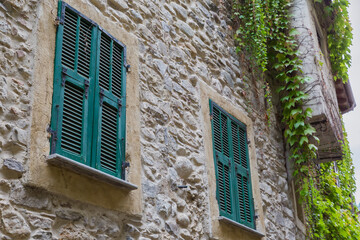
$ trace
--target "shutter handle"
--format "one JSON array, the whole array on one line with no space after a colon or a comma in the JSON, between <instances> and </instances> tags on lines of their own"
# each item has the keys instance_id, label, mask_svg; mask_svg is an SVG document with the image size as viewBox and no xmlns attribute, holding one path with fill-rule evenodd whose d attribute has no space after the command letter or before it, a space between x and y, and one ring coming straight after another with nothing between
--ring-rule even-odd
<instances>
[{"instance_id":1,"label":"shutter handle","mask_svg":"<svg viewBox=\"0 0 360 240\"><path fill-rule=\"evenodd\" d=\"M84 82L85 88L85 98L88 98L88 94L89 86L90 82L89 84L89 80L85 80Z\"/></svg>"},{"instance_id":2,"label":"shutter handle","mask_svg":"<svg viewBox=\"0 0 360 240\"><path fill-rule=\"evenodd\" d=\"M103 104L103 99L105 94L104 93L104 89L102 88L100 88L100 94L99 92L100 98L100 106L104 105Z\"/></svg>"}]
</instances>

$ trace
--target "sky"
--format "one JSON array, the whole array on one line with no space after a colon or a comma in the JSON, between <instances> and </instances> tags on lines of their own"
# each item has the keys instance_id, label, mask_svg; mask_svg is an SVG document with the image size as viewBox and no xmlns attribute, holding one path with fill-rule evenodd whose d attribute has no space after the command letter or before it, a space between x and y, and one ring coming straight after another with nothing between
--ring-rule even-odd
<instances>
[{"instance_id":1,"label":"sky","mask_svg":"<svg viewBox=\"0 0 360 240\"><path fill-rule=\"evenodd\" d=\"M353 39L353 45L351 48L352 61L352 65L349 71L350 81L357 106L354 110L348 113L343 115L344 120L345 124L345 128L348 134L348 138L350 143L350 148L353 154L353 159L355 167L355 174L357 189L355 196L356 202L358 205L360 202L360 0L349 0L350 4L349 10L350 14L350 19L353 29L354 38Z\"/></svg>"}]
</instances>

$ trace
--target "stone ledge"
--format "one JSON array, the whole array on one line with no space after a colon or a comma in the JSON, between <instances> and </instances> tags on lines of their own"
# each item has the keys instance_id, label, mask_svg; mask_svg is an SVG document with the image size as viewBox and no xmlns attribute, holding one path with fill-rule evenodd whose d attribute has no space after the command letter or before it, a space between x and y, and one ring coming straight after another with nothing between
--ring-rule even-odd
<instances>
[{"instance_id":1,"label":"stone ledge","mask_svg":"<svg viewBox=\"0 0 360 240\"><path fill-rule=\"evenodd\" d=\"M58 154L52 154L48 156L46 161L50 164L60 167L65 168L77 173L91 177L91 178L105 182L109 184L124 188L128 190L134 190L138 188L137 186L133 184L122 179L117 178L106 173L100 171L78 162Z\"/></svg>"},{"instance_id":2,"label":"stone ledge","mask_svg":"<svg viewBox=\"0 0 360 240\"><path fill-rule=\"evenodd\" d=\"M262 233L254 229L248 227L244 225L234 221L228 218L221 216L217 219L221 222L231 224L242 229L251 233L255 235L260 238L265 237L265 234Z\"/></svg>"}]
</instances>

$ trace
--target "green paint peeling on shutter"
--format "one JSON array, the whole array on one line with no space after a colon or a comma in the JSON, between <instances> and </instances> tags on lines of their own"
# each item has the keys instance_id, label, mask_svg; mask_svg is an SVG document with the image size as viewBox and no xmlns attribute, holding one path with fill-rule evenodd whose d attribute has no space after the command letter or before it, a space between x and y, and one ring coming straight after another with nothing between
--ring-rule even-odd
<instances>
[{"instance_id":1,"label":"green paint peeling on shutter","mask_svg":"<svg viewBox=\"0 0 360 240\"><path fill-rule=\"evenodd\" d=\"M252 228L255 228L254 215L254 210L252 198L251 182L247 142L246 131L247 127L210 100L210 105L212 120L212 126L213 146L217 186L217 197L219 205L220 215L231 219Z\"/></svg>"},{"instance_id":2,"label":"green paint peeling on shutter","mask_svg":"<svg viewBox=\"0 0 360 240\"><path fill-rule=\"evenodd\" d=\"M125 98L126 73L124 63L126 48L123 44L115 39L95 23L62 1L59 1L59 7L58 14L60 22L57 30L55 60L53 101L51 123L52 134L51 143L51 153L56 153L98 169L119 178L124 177L121 168L125 154L125 125L126 121Z\"/></svg>"}]
</instances>

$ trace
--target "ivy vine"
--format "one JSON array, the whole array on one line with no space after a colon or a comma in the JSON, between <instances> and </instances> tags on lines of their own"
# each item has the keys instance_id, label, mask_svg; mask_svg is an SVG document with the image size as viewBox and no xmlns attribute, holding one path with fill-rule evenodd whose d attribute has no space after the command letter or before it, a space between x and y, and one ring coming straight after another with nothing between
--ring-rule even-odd
<instances>
[{"instance_id":1,"label":"ivy vine","mask_svg":"<svg viewBox=\"0 0 360 240\"><path fill-rule=\"evenodd\" d=\"M353 166L346 136L343 144L343 159L339 164L339 173L335 173L332 163L318 164L313 161L317 155L317 148L315 144L320 140L315 136L315 129L308 123L312 115L312 110L304 107L304 103L308 98L307 94L302 90L302 86L309 80L302 75L302 62L299 55L297 36L298 32L290 27L289 16L289 10L292 0L233 0L233 19L237 27L234 38L238 42L237 51L245 51L249 52L262 71L275 78L280 86L277 91L281 96L280 100L282 111L282 121L285 125L284 136L290 148L290 157L295 163L294 175L298 181L299 191L306 215L307 237L311 239L360 239L359 221L354 213L354 207L350 207L353 201L351 197L354 193L355 187ZM334 78L346 82L348 78L347 72L351 62L349 47L350 47L352 38L351 28L348 16L347 8L349 4L347 0L334 0L326 4L326 11L331 20L328 32L328 45ZM271 94L267 82L264 82L266 101ZM340 185L334 184L338 176ZM323 0L314 0L316 5Z\"/></svg>"},{"instance_id":2,"label":"ivy vine","mask_svg":"<svg viewBox=\"0 0 360 240\"><path fill-rule=\"evenodd\" d=\"M331 4L330 4L325 7L325 11L331 20L330 26L328 29L328 45L330 53L330 59L334 76L334 80L340 79L345 83L349 80L348 73L348 69L351 64L350 46L351 46L353 37L351 24L350 23L348 9L350 3L346 0L332 0ZM321 3L324 0L315 0L315 2Z\"/></svg>"}]
</instances>

